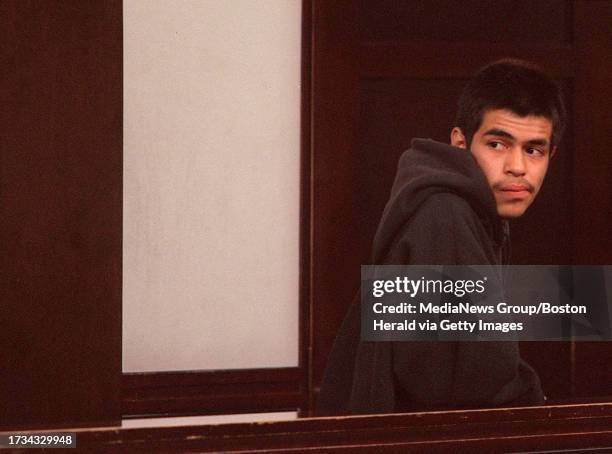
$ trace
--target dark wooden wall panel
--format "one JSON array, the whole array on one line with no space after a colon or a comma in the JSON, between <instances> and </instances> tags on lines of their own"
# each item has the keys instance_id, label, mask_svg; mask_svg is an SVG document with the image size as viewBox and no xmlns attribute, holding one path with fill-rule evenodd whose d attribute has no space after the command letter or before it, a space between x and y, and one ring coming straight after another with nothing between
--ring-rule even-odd
<instances>
[{"instance_id":1,"label":"dark wooden wall panel","mask_svg":"<svg viewBox=\"0 0 612 454\"><path fill-rule=\"evenodd\" d=\"M326 350L332 342L344 314L332 308L345 307L347 295L354 293L355 284L343 270L359 268L359 257L353 253L346 253L357 245L357 230L354 223L356 210L355 175L352 165L358 138L357 123L359 119L359 77L354 70L359 60L357 41L357 4L351 0L326 1L312 0L313 33L312 64L311 181L311 311L310 326L312 345L309 352L311 361L309 389L315 388L321 380L326 358L317 353L321 348ZM317 309L323 305L328 305L328 311L322 315Z\"/></svg>"},{"instance_id":2,"label":"dark wooden wall panel","mask_svg":"<svg viewBox=\"0 0 612 454\"><path fill-rule=\"evenodd\" d=\"M120 0L83 1L78 0L50 1L7 0L0 2L1 113L0 128L0 228L2 255L0 274L2 278L1 334L0 426L79 423L88 424L117 420L119 416L121 357L122 84L122 33Z\"/></svg>"},{"instance_id":3,"label":"dark wooden wall panel","mask_svg":"<svg viewBox=\"0 0 612 454\"><path fill-rule=\"evenodd\" d=\"M612 1L578 1L575 6L575 34L579 69L575 83L575 141L574 166L576 178L574 182L574 203L577 208L573 217L574 245L576 264L612 264L612 154L610 150L610 131L612 124L612 26ZM587 397L595 395L612 397L612 343L576 343L574 356L576 376L575 385L575 395Z\"/></svg>"},{"instance_id":4,"label":"dark wooden wall panel","mask_svg":"<svg viewBox=\"0 0 612 454\"><path fill-rule=\"evenodd\" d=\"M571 23L568 19L572 4L564 0L498 0L494 1L468 0L457 2L446 0L379 0L375 2L368 0L360 0L362 7L360 36L367 40L415 41L425 40L463 42L467 41L500 42L563 42L568 40L571 35Z\"/></svg>"}]
</instances>

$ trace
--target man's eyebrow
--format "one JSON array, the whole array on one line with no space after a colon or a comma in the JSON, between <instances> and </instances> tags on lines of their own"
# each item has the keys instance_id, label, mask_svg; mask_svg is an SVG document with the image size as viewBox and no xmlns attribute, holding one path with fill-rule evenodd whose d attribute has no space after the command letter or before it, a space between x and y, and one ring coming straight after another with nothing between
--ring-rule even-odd
<instances>
[{"instance_id":1,"label":"man's eyebrow","mask_svg":"<svg viewBox=\"0 0 612 454\"><path fill-rule=\"evenodd\" d=\"M486 131L483 136L491 135L492 136L503 137L512 140L516 140L514 136L508 132L504 130L496 128L493 128ZM525 144L529 145L540 146L548 146L549 143L547 139L541 138L531 139L526 141Z\"/></svg>"},{"instance_id":2,"label":"man's eyebrow","mask_svg":"<svg viewBox=\"0 0 612 454\"><path fill-rule=\"evenodd\" d=\"M505 131L501 129L493 128L488 130L483 134L484 136L489 135L508 138L508 139L515 140L515 137L506 131Z\"/></svg>"},{"instance_id":3,"label":"man's eyebrow","mask_svg":"<svg viewBox=\"0 0 612 454\"><path fill-rule=\"evenodd\" d=\"M531 139L527 141L526 144L531 145L547 146L548 144L548 140L544 139Z\"/></svg>"}]
</instances>

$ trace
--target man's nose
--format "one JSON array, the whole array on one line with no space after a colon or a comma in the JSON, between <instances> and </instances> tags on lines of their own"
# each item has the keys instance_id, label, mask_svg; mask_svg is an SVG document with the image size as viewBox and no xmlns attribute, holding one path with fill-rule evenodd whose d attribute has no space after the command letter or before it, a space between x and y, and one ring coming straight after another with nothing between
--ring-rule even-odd
<instances>
[{"instance_id":1,"label":"man's nose","mask_svg":"<svg viewBox=\"0 0 612 454\"><path fill-rule=\"evenodd\" d=\"M505 165L504 171L515 176L522 176L526 173L526 169L525 156L522 149L519 147L512 147L508 152L506 156Z\"/></svg>"}]
</instances>

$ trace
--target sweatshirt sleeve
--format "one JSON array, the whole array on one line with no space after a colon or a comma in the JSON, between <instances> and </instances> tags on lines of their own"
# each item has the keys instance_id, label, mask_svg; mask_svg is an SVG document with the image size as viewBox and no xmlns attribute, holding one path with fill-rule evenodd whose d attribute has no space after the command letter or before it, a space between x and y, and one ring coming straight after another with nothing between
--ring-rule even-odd
<instances>
[{"instance_id":1,"label":"sweatshirt sleeve","mask_svg":"<svg viewBox=\"0 0 612 454\"><path fill-rule=\"evenodd\" d=\"M432 408L460 408L498 406L517 406L543 403L543 396L537 374L521 359L517 342L394 342L392 346L392 372L396 387L396 411ZM449 193L430 196L405 226L388 255L385 263L419 265L437 264L450 265L495 265L498 261L493 247L482 224L471 207L462 197Z\"/></svg>"}]
</instances>

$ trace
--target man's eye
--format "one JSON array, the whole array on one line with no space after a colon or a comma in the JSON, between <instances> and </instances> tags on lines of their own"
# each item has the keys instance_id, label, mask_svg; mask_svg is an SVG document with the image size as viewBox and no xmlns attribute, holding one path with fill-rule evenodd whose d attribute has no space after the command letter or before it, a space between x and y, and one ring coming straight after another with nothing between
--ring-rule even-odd
<instances>
[{"instance_id":1,"label":"man's eye","mask_svg":"<svg viewBox=\"0 0 612 454\"><path fill-rule=\"evenodd\" d=\"M526 149L526 153L530 155L537 156L544 156L544 152L541 150L537 148L530 147Z\"/></svg>"},{"instance_id":2,"label":"man's eye","mask_svg":"<svg viewBox=\"0 0 612 454\"><path fill-rule=\"evenodd\" d=\"M503 147L503 143L502 143L498 141L492 141L487 144L490 148L497 150L501 150Z\"/></svg>"}]
</instances>

